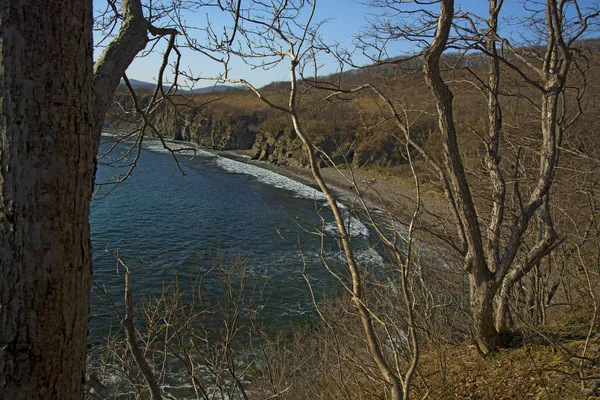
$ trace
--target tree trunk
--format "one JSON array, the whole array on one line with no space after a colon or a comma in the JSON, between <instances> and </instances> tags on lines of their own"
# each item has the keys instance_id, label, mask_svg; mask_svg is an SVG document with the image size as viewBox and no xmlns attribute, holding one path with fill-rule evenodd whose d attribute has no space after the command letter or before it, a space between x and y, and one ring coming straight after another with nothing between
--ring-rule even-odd
<instances>
[{"instance_id":1,"label":"tree trunk","mask_svg":"<svg viewBox=\"0 0 600 400\"><path fill-rule=\"evenodd\" d=\"M94 65L94 90L93 101L94 117L93 121L95 142L98 147L103 128L106 113L113 100L113 96L122 76L137 54L144 49L148 41L147 29L148 24L144 17L142 5L140 0L121 0L123 19L121 27L116 37L107 46Z\"/></svg>"},{"instance_id":2,"label":"tree trunk","mask_svg":"<svg viewBox=\"0 0 600 400\"><path fill-rule=\"evenodd\" d=\"M477 280L475 276L471 274L470 279L470 285L471 291L470 298L470 302L472 321L472 332L473 338L480 351L485 355L494 352L500 344L499 335L494 324L494 298L497 288L488 280Z\"/></svg>"},{"instance_id":3,"label":"tree trunk","mask_svg":"<svg viewBox=\"0 0 600 400\"><path fill-rule=\"evenodd\" d=\"M92 87L93 77L92 54L92 1L66 0L9 0L3 2L0 11L0 135L0 376L0 399L82 399L86 355L91 267L88 214L93 185L95 146L92 131Z\"/></svg>"},{"instance_id":4,"label":"tree trunk","mask_svg":"<svg viewBox=\"0 0 600 400\"><path fill-rule=\"evenodd\" d=\"M465 270L469 275L471 299L472 333L479 348L485 355L494 351L498 344L498 334L494 326L493 299L498 288L493 275L487 266L479 220L470 187L463 164L458 144L453 111L453 94L442 78L440 66L440 59L447 45L454 15L454 0L442 0L435 38L425 53L423 68L426 82L434 98L437 111L438 123L445 161L445 173L451 183L452 198L447 196L450 203L456 200L458 224L464 226L465 238L464 260ZM499 115L494 114L491 122L495 124L494 131L499 127Z\"/></svg>"},{"instance_id":5,"label":"tree trunk","mask_svg":"<svg viewBox=\"0 0 600 400\"><path fill-rule=\"evenodd\" d=\"M496 329L500 334L507 334L510 330L511 326L510 321L511 320L510 315L509 302L511 290L513 286L513 281L508 277L503 281L500 293L498 297L497 306L496 319L495 323Z\"/></svg>"}]
</instances>

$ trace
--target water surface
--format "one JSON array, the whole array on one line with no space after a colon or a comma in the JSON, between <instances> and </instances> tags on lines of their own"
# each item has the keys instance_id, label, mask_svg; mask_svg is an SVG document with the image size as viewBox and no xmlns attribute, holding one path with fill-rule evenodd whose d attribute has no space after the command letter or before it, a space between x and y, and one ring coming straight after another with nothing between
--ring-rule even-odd
<instances>
[{"instance_id":1,"label":"water surface","mask_svg":"<svg viewBox=\"0 0 600 400\"><path fill-rule=\"evenodd\" d=\"M130 267L137 267L133 277L136 296L159 293L165 283L172 280L176 271L183 286L213 268L217 254L245 260L245 275L259 287L264 287L263 295L268 300L261 312L262 321L270 328L279 329L314 315L314 307L301 271L308 272L318 297L323 293L340 290L335 280L323 266L323 259L343 276L345 269L334 234L333 217L321 193L315 189L256 166L200 151L191 159L178 155L179 163L186 175L182 175L171 155L157 141L147 141L133 174L105 197L92 201L90 221L92 233L94 281L106 286L117 307L121 307L123 280L117 273L115 258L110 253L119 249L119 254ZM115 322L115 312L104 302L92 295L90 325L92 338ZM380 263L380 256L369 248L368 230L356 220L351 221L354 240L359 249L359 257L371 263ZM125 169L99 165L96 183L110 181L125 173ZM205 281L205 301L209 304L220 300L222 293L208 275ZM125 153L126 145L119 145L113 151L112 160ZM326 236L313 234L319 230L324 231ZM188 145L171 144L174 148ZM103 137L104 142L110 141L110 137Z\"/></svg>"}]
</instances>

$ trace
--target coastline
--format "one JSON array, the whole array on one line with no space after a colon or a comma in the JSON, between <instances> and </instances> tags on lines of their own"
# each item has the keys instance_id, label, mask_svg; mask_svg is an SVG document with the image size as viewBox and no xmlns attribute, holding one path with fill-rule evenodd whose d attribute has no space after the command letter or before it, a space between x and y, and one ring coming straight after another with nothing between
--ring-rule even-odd
<instances>
[{"instance_id":1,"label":"coastline","mask_svg":"<svg viewBox=\"0 0 600 400\"><path fill-rule=\"evenodd\" d=\"M329 167L321 169L321 173L326 183L332 190L339 201L351 207L362 208L363 206L358 195L358 191L363 195L366 206L372 211L388 214L396 219L411 216L416 206L416 192L411 175L408 181L404 178L385 171L366 169L334 168ZM309 168L305 168L276 165L265 161L251 160L251 150L226 150L224 151L210 151L215 154L271 171L319 190Z\"/></svg>"},{"instance_id":2,"label":"coastline","mask_svg":"<svg viewBox=\"0 0 600 400\"><path fill-rule=\"evenodd\" d=\"M359 194L363 197L365 203L369 210L382 214L386 214L391 219L408 221L416 209L416 191L414 182L409 170L406 166L388 170L325 167L321 169L321 175L336 197L340 202L351 208L362 209L363 205L360 199ZM320 191L309 168L294 167L272 164L266 161L251 160L252 150L215 150L203 148L192 142L166 139L166 141L196 148L200 150L270 171L298 182ZM422 195L422 203L426 208L441 211L443 207L435 195L426 200ZM124 132L116 131L103 131L104 136L118 137Z\"/></svg>"}]
</instances>

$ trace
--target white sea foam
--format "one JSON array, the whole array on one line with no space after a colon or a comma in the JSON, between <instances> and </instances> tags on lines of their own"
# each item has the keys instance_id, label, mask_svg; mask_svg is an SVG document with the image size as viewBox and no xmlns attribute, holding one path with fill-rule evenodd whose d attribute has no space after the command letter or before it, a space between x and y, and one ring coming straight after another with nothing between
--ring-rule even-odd
<instances>
[{"instance_id":1,"label":"white sea foam","mask_svg":"<svg viewBox=\"0 0 600 400\"><path fill-rule=\"evenodd\" d=\"M302 303L298 301L292 304L286 304L286 309L281 311L281 316L300 316L310 314L315 311L312 305Z\"/></svg>"},{"instance_id":2,"label":"white sea foam","mask_svg":"<svg viewBox=\"0 0 600 400\"><path fill-rule=\"evenodd\" d=\"M118 137L119 135L117 133L104 131L101 134L101 136L106 137Z\"/></svg>"},{"instance_id":3,"label":"white sea foam","mask_svg":"<svg viewBox=\"0 0 600 400\"><path fill-rule=\"evenodd\" d=\"M216 165L229 172L239 174L246 174L254 177L261 182L282 189L291 191L298 197L321 201L321 205L328 206L325 196L318 190L309 186L269 170L246 163L215 155L209 152L198 149L192 144L181 142L169 142L168 144L171 149L188 156L197 155L212 157ZM352 216L348 217L347 207L338 201L337 205L344 214L346 214L347 228L351 237L369 237L369 230L366 225L357 218ZM144 143L144 148L151 151L165 153L169 152L158 139L147 139ZM337 228L335 222L330 222L325 225L325 232L333 236L338 235ZM376 264L383 264L381 257L375 250L371 250L379 257Z\"/></svg>"},{"instance_id":4,"label":"white sea foam","mask_svg":"<svg viewBox=\"0 0 600 400\"><path fill-rule=\"evenodd\" d=\"M355 237L360 236L369 237L369 230L365 224L359 219L353 216L348 217L348 208L344 203L337 202L337 205L344 215L345 224L349 232L350 236ZM332 233L337 233L337 228L334 223L333 229Z\"/></svg>"},{"instance_id":5,"label":"white sea foam","mask_svg":"<svg viewBox=\"0 0 600 400\"><path fill-rule=\"evenodd\" d=\"M347 230L349 235L354 238L362 236L363 237L369 237L369 231L365 224L358 219L354 217L349 217L351 219L345 218L345 226ZM324 229L325 233L331 236L335 237L339 237L339 233L335 222L329 222L325 224Z\"/></svg>"},{"instance_id":6,"label":"white sea foam","mask_svg":"<svg viewBox=\"0 0 600 400\"><path fill-rule=\"evenodd\" d=\"M291 191L298 197L316 200L325 200L324 195L319 191L309 186L268 170L249 164L222 157L217 157L214 162L226 171L234 173L250 175L256 178L261 182L275 187Z\"/></svg>"},{"instance_id":7,"label":"white sea foam","mask_svg":"<svg viewBox=\"0 0 600 400\"><path fill-rule=\"evenodd\" d=\"M215 155L215 154L199 149L194 143L185 142L167 141L168 150L159 139L148 138L143 141L143 148L146 150L159 153L169 153L173 150L177 154L183 155L187 157L200 156L214 158L216 165L229 172L254 176L258 180L263 183L279 188L291 191L298 197L324 201L324 205L327 205L326 198L320 191L309 186L286 177L269 170L246 163ZM111 132L103 132L103 136L110 137L116 137L119 135Z\"/></svg>"},{"instance_id":8,"label":"white sea foam","mask_svg":"<svg viewBox=\"0 0 600 400\"><path fill-rule=\"evenodd\" d=\"M214 158L216 165L229 172L254 176L258 181L278 188L288 190L294 192L297 197L322 201L322 205L327 207L328 205L326 198L321 191L272 171L249 164L224 157L218 156L212 153L199 149L195 144L187 142L182 142L168 141L167 144L170 149L185 156L192 156L197 155ZM143 144L144 149L155 152L164 153L170 153L159 139L146 139ZM346 206L338 202L340 209L345 210ZM115 136L114 134L106 132L104 136ZM242 157L249 158L247 155Z\"/></svg>"},{"instance_id":9,"label":"white sea foam","mask_svg":"<svg viewBox=\"0 0 600 400\"><path fill-rule=\"evenodd\" d=\"M356 261L362 264L366 264L383 267L384 265L384 260L382 256L381 256L379 252L372 248L366 248L363 250L357 251L355 254Z\"/></svg>"}]
</instances>

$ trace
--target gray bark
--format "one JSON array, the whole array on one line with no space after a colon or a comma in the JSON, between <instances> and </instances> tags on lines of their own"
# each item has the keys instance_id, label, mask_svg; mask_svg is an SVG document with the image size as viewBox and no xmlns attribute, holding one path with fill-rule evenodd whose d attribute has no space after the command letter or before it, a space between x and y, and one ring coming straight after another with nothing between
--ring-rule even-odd
<instances>
[{"instance_id":1,"label":"gray bark","mask_svg":"<svg viewBox=\"0 0 600 400\"><path fill-rule=\"evenodd\" d=\"M507 332L509 311L507 301L512 286L526 275L537 261L551 251L557 238L548 206L550 191L558 158L558 145L561 133L558 108L559 99L564 89L571 58L568 46L563 39L561 15L565 2L550 1L546 3L547 13L546 26L548 33L548 44L542 68L530 67L540 73L541 85L528 78L528 82L541 91L541 124L542 142L540 148L540 165L536 184L527 202L522 208L510 227L504 221L506 190L500 167L499 136L502 125L501 109L498 97L500 75L499 60L503 60L497 51L495 45L498 16L503 1L490 0L489 19L490 30L485 38L485 52L490 59L487 90L489 127L486 162L493 187L493 203L487 239L484 243L480 222L463 165L457 141L452 105L454 96L443 80L440 71L440 58L448 42L454 10L454 1L442 0L435 39L425 53L423 67L428 85L434 97L437 110L439 128L443 145L444 163L443 173L451 184L445 191L448 200L456 210L457 223L464 232L465 251L463 255L464 270L469 274L471 315L473 320L473 336L481 351L485 354L494 351L499 342L498 329ZM523 245L531 220L538 212L546 230L544 237L529 251L522 266L517 265L516 258ZM508 236L504 243L500 243L503 224L507 229ZM498 308L494 319L494 300L501 289ZM527 77L523 71L508 62L509 67L515 69L523 78ZM587 28L585 22L577 36Z\"/></svg>"},{"instance_id":2,"label":"gray bark","mask_svg":"<svg viewBox=\"0 0 600 400\"><path fill-rule=\"evenodd\" d=\"M457 215L460 222L465 228L465 238L467 251L464 257L464 268L469 275L470 285L470 300L471 314L473 321L473 336L482 353L487 354L495 350L499 342L499 337L494 325L493 302L498 286L494 281L494 274L488 267L484 251L483 238L476 209L463 165L462 159L459 149L454 122L453 103L453 93L443 81L440 70L440 58L447 44L454 14L454 0L442 0L435 39L426 52L423 65L426 81L434 97L437 110L439 128L444 149L444 162L445 172L451 183L450 191L453 195L446 194L451 202L455 201L457 205Z\"/></svg>"},{"instance_id":3,"label":"gray bark","mask_svg":"<svg viewBox=\"0 0 600 400\"><path fill-rule=\"evenodd\" d=\"M493 266L497 266L500 260L501 232L504 220L506 193L506 184L501 170L500 143L500 136L502 128L502 110L499 99L500 93L500 81L501 77L497 46L496 45L499 13L502 5L502 0L490 0L488 21L490 31L486 40L486 48L489 53L488 78L487 96L488 100L488 139L486 143L486 162L493 189L493 200L487 244L487 264Z\"/></svg>"},{"instance_id":4,"label":"gray bark","mask_svg":"<svg viewBox=\"0 0 600 400\"><path fill-rule=\"evenodd\" d=\"M57 0L37 1L30 0L18 1L10 0L0 6L0 181L0 399L75 399L83 396L91 272L91 261L88 218L95 171L95 160L106 111L121 77L135 56L147 43L147 25L139 0L122 0L123 24L115 40L110 44L94 66L92 60L92 1Z\"/></svg>"},{"instance_id":5,"label":"gray bark","mask_svg":"<svg viewBox=\"0 0 600 400\"><path fill-rule=\"evenodd\" d=\"M472 320L471 331L472 337L480 352L485 355L495 351L500 344L500 337L495 327L494 314L494 298L499 288L489 279L480 280L474 275L470 275L470 311Z\"/></svg>"},{"instance_id":6,"label":"gray bark","mask_svg":"<svg viewBox=\"0 0 600 400\"><path fill-rule=\"evenodd\" d=\"M109 44L94 65L94 124L95 128L94 134L98 142L103 128L105 115L113 99L113 95L125 71L139 52L144 49L148 41L147 29L149 25L144 17L140 0L122 0L123 21L118 35Z\"/></svg>"},{"instance_id":7,"label":"gray bark","mask_svg":"<svg viewBox=\"0 0 600 400\"><path fill-rule=\"evenodd\" d=\"M73 399L82 397L86 354L91 266L88 217L94 170L92 94L93 77L92 54L92 1L58 0L36 1L12 1L3 1L0 7L0 230L0 399Z\"/></svg>"}]
</instances>

